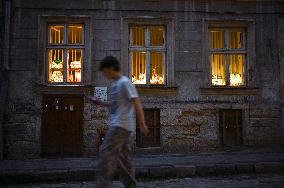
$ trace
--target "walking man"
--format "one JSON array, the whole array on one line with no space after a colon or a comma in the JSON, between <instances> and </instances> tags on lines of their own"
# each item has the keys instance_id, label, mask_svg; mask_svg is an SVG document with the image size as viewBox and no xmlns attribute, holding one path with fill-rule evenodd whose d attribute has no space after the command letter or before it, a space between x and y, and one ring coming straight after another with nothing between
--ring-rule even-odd
<instances>
[{"instance_id":1,"label":"walking man","mask_svg":"<svg viewBox=\"0 0 284 188\"><path fill-rule=\"evenodd\" d=\"M134 169L132 163L131 152L134 135L136 128L135 111L137 118L137 122L141 132L145 137L148 134L148 129L145 123L144 112L137 92L135 87L127 77L122 75L120 71L120 64L117 59L109 55L108 57L104 58L100 64L100 69L106 78L112 81L111 92L111 100L106 102L98 100L96 97L88 97L96 104L106 106L110 108L110 116L109 129L105 137L105 139L100 149L99 156L99 163L98 167L99 171L97 187L100 188L104 188L108 187L112 180L114 173L118 172L120 179L126 188L131 188L136 187L136 183Z\"/></svg>"}]
</instances>

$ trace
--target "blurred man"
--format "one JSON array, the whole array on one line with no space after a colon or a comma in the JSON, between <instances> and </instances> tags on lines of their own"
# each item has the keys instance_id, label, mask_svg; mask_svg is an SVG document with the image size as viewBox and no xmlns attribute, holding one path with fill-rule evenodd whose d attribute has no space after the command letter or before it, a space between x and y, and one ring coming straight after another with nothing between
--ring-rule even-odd
<instances>
[{"instance_id":1,"label":"blurred man","mask_svg":"<svg viewBox=\"0 0 284 188\"><path fill-rule=\"evenodd\" d=\"M100 67L100 71L102 71L105 77L112 81L111 92L111 100L106 102L98 100L96 97L88 97L96 104L106 106L110 108L110 116L109 129L105 137L105 139L100 149L99 157L100 157L98 168L99 172L97 187L102 188L108 187L112 180L113 174L117 171L121 181L122 181L126 188L131 188L136 187L135 175L132 163L131 152L131 143L133 143L133 134L136 128L135 110L136 113L138 125L142 134L146 136L148 132L148 129L145 123L144 112L137 92L135 87L127 77L122 75L120 71L120 65L117 59L111 56L108 56L102 60Z\"/></svg>"}]
</instances>

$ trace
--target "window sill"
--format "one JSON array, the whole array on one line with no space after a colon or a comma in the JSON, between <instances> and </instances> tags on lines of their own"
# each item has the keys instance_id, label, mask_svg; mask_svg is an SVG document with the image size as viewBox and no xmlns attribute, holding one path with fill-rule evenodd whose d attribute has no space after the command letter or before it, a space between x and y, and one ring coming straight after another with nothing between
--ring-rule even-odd
<instances>
[{"instance_id":1,"label":"window sill","mask_svg":"<svg viewBox=\"0 0 284 188\"><path fill-rule=\"evenodd\" d=\"M33 89L37 92L45 94L89 94L93 93L94 89L94 86L90 85L78 84L66 85L68 84L62 85L47 84L45 85L35 85Z\"/></svg>"},{"instance_id":2,"label":"window sill","mask_svg":"<svg viewBox=\"0 0 284 188\"><path fill-rule=\"evenodd\" d=\"M144 86L140 85L136 85L137 90L140 95L145 95L162 96L177 95L178 93L178 87L170 86L172 87L168 86L159 85L153 86L147 85Z\"/></svg>"},{"instance_id":3,"label":"window sill","mask_svg":"<svg viewBox=\"0 0 284 188\"><path fill-rule=\"evenodd\" d=\"M200 94L203 95L211 96L226 95L238 96L251 95L259 95L260 93L260 89L258 88L239 87L211 87L209 88L200 88Z\"/></svg>"}]
</instances>

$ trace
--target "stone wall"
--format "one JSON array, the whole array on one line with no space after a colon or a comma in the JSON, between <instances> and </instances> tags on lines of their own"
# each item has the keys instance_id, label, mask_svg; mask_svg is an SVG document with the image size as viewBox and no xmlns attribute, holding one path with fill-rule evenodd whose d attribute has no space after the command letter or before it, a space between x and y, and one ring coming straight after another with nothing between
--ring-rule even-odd
<instances>
[{"instance_id":1,"label":"stone wall","mask_svg":"<svg viewBox=\"0 0 284 188\"><path fill-rule=\"evenodd\" d=\"M174 44L174 85L177 89L175 96L153 88L153 93L140 95L145 108L159 108L161 112L161 147L164 152L180 152L198 150L213 150L221 146L218 114L220 109L243 109L243 146L279 146L283 127L280 97L282 88L279 67L279 55L278 50L279 42L278 19L282 17L284 4L279 2L272 3L268 2L220 1L216 2L191 0L178 1L135 1L131 0L113 1L97 1L93 0L83 1L47 1L15 0L13 6L11 45L11 64L8 106L5 121L5 150L6 158L12 159L40 157L41 143L41 105L42 95L34 89L44 74L41 74L41 65L43 60L40 54L44 54L44 49L39 49L39 44L41 40L39 32L41 26L39 21L43 15L56 16L87 16L91 19L90 30L90 66L93 71L91 82L98 86L110 86L98 71L97 66L102 58L108 55L113 55L120 59L124 56L123 50L127 49L122 40L123 30L123 18L139 18L143 17L154 18L170 18L174 24L174 33L173 38ZM221 95L209 94L202 94L199 89L208 87L206 81L208 68L204 59L205 33L206 20L212 19L225 20L248 20L255 28L253 48L255 52L255 67L249 73L249 77L260 93L251 95L246 89L242 95L228 94L221 93ZM97 154L97 129L107 129L107 109L96 107L86 101L84 113L84 156L92 156ZM122 62L122 66L126 66L127 62Z\"/></svg>"}]
</instances>

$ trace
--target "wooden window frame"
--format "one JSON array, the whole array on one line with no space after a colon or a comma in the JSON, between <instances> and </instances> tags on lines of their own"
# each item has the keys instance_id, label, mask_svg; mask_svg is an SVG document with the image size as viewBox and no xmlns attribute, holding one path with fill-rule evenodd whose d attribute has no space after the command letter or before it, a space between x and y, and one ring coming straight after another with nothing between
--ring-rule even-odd
<instances>
[{"instance_id":1,"label":"wooden window frame","mask_svg":"<svg viewBox=\"0 0 284 188\"><path fill-rule=\"evenodd\" d=\"M234 88L239 89L245 89L245 92L252 88L258 88L259 83L257 71L255 52L255 21L250 19L246 19L234 18L230 19L218 18L212 18L208 19L202 19L203 27L203 32L202 42L203 46L202 51L203 57L202 61L204 68L204 73L203 86L200 88L204 90L215 89L216 91L220 89L225 89L225 90ZM210 55L210 28L225 28L238 29L242 28L246 31L245 38L246 51L244 75L245 75L244 85L240 86L232 86L228 85L222 86L218 86L212 85L212 77Z\"/></svg>"},{"instance_id":2,"label":"wooden window frame","mask_svg":"<svg viewBox=\"0 0 284 188\"><path fill-rule=\"evenodd\" d=\"M63 82L50 82L49 79L49 67L47 72L46 70L46 72L47 80L49 84L58 85L71 85L84 82L83 81L83 77L84 78L83 74L84 70L83 71L84 66L82 65L86 62L84 62L85 46L85 28L84 23L60 23L60 21L57 25L57 23L47 24L47 44L45 52L47 54L46 57L46 61L47 65L49 62L48 57L49 59L49 50L59 50L57 49L63 50L64 54L63 63ZM67 79L67 73L68 69L67 60L67 54L70 49L82 50L81 75L81 82L68 82ZM68 43L68 26L71 25L80 25L83 27L82 38L82 43L80 44L72 44ZM50 39L50 26L63 26L64 28L63 43L61 44L51 44L49 43Z\"/></svg>"},{"instance_id":3,"label":"wooden window frame","mask_svg":"<svg viewBox=\"0 0 284 188\"><path fill-rule=\"evenodd\" d=\"M166 34L166 26L164 25L131 25L129 28L129 45L128 49L129 57L129 74L128 72L129 77L131 77L132 69L132 59L131 52L142 52L140 51L146 52L146 84L134 84L137 85L161 85L159 86L167 85L167 58L166 60L167 54L167 48L166 41L167 43ZM163 67L165 71L164 72L164 84L150 84L150 57L150 52L162 52L164 57L163 58ZM132 38L132 34L130 30L132 28L134 28L137 27L145 28L145 46L132 46L131 44ZM150 43L150 29L153 28L158 28L163 26L164 30L163 34L164 40L164 42L162 46L151 46Z\"/></svg>"},{"instance_id":4,"label":"wooden window frame","mask_svg":"<svg viewBox=\"0 0 284 188\"><path fill-rule=\"evenodd\" d=\"M129 16L124 16L122 19L122 23L121 42L122 46L121 55L121 62L127 62L127 66L122 66L122 70L123 74L128 75L131 77L130 67L129 42L129 38L130 36L129 32L129 28L133 26L149 26L147 27L164 26L165 28L165 47L167 51L165 55L165 69L164 75L165 73L165 79L164 84L161 85L157 84L147 84L135 85L138 87L146 87L155 88L160 87L158 88L169 87L175 87L174 78L174 71L175 73L174 64L174 23L172 19L173 18L160 18L162 17L157 18L153 17L149 18L140 17L133 16L135 17Z\"/></svg>"},{"instance_id":5,"label":"wooden window frame","mask_svg":"<svg viewBox=\"0 0 284 188\"><path fill-rule=\"evenodd\" d=\"M88 86L92 85L94 76L92 75L94 74L92 70L95 65L92 64L92 57L91 53L93 48L93 42L94 38L91 32L91 17L88 15L82 15L78 16L74 15L66 16L43 15L39 17L39 27L38 36L39 40L38 47L38 64L36 64L36 76L37 78L35 82L37 86L46 86L54 88L60 88L56 86L64 86L64 88L78 86ZM63 25L66 24L74 25L79 24L84 27L83 32L84 50L82 53L81 79L81 82L59 82L55 83L49 82L48 78L49 65L48 63L47 48L49 44L48 37L49 37L48 28L49 25Z\"/></svg>"},{"instance_id":6,"label":"wooden window frame","mask_svg":"<svg viewBox=\"0 0 284 188\"><path fill-rule=\"evenodd\" d=\"M210 56L214 54L219 55L225 55L225 67L226 79L226 83L224 86L220 85L213 85L211 80L210 84L211 87L242 87L246 85L247 81L247 73L246 75L247 70L246 66L247 62L246 60L247 54L247 47L246 41L247 33L245 28L241 27L239 28L235 27L210 27L209 30L208 34L210 35L211 30L223 31L225 36L224 37L224 48L218 49L219 48L213 49L210 46L211 39L209 35L209 57L208 57L210 60ZM244 74L244 81L243 85L239 86L232 86L230 82L230 72L229 68L230 64L229 59L229 55L233 55L231 54L240 55L238 54L244 55ZM231 31L238 31L242 32L244 36L243 39L242 44L242 48L238 49L233 49L229 47L230 40L230 36L229 35ZM210 72L211 78L212 80L212 64L210 61Z\"/></svg>"}]
</instances>

